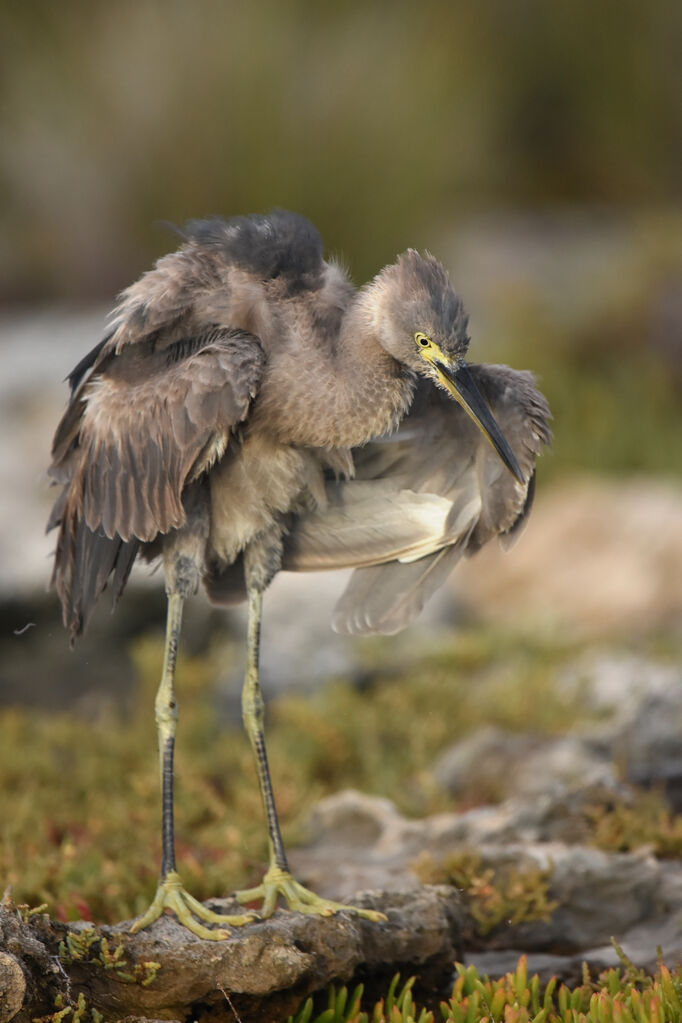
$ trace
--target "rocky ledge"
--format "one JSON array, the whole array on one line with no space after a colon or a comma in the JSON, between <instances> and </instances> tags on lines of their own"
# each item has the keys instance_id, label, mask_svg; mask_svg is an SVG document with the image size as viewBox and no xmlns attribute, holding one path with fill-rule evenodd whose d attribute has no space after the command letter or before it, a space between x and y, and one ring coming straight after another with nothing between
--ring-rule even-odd
<instances>
[{"instance_id":1,"label":"rocky ledge","mask_svg":"<svg viewBox=\"0 0 682 1023\"><path fill-rule=\"evenodd\" d=\"M272 919L237 928L229 939L220 942L202 941L179 925L173 916L164 916L144 932L131 936L126 925L96 927L84 922L69 926L39 915L28 919L7 903L0 910L0 1020L27 1023L38 1018L50 1019L61 1007L82 1004L84 1021L94 1007L106 1020L149 1021L158 1019L203 1022L240 1019L243 1023L264 1023L286 1019L310 993L323 990L329 981L361 981L379 997L396 971L406 977L416 973L425 995L447 991L454 959L461 958L458 893L449 886L424 886L408 892L367 892L356 897L356 904L386 913L387 921L378 925L344 912L325 919L279 910ZM209 905L219 912L240 912L236 902L216 899Z\"/></svg>"}]
</instances>

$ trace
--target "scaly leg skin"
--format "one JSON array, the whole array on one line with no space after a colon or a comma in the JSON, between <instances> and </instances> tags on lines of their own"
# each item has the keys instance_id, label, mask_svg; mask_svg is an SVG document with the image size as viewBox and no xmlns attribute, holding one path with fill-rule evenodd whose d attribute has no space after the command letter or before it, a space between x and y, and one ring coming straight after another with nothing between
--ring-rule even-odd
<instances>
[{"instance_id":1,"label":"scaly leg skin","mask_svg":"<svg viewBox=\"0 0 682 1023\"><path fill-rule=\"evenodd\" d=\"M161 877L154 900L147 911L132 925L131 932L136 933L150 925L167 910L173 911L180 922L198 937L208 940L222 940L230 936L228 929L210 929L198 921L238 927L255 919L253 914L245 914L232 916L218 914L206 908L183 888L180 876L176 869L174 840L173 803L173 765L177 707L174 689L174 676L182 614L183 596L173 591L169 594L167 625L162 676L155 703L159 750L162 793L162 856Z\"/></svg>"},{"instance_id":2,"label":"scaly leg skin","mask_svg":"<svg viewBox=\"0 0 682 1023\"><path fill-rule=\"evenodd\" d=\"M243 720L256 760L260 789L269 831L270 865L261 884L253 888L236 892L235 897L241 904L263 899L259 915L265 919L273 914L280 896L285 900L291 910L309 914L328 916L340 911L346 911L376 922L386 921L386 916L379 912L346 905L322 898L300 884L290 872L283 844L273 792L266 751L263 727L264 705L260 690L258 668L262 596L260 588L249 584L247 575L248 595L248 635L246 675L242 695Z\"/></svg>"}]
</instances>

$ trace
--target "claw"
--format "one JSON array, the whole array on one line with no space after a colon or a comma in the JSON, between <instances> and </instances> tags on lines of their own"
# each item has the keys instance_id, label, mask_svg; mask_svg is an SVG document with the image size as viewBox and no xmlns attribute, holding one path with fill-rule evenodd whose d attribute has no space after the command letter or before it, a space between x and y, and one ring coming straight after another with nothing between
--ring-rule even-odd
<instances>
[{"instance_id":1,"label":"claw","mask_svg":"<svg viewBox=\"0 0 682 1023\"><path fill-rule=\"evenodd\" d=\"M227 928L210 929L198 921L195 917L210 923L236 927L249 923L257 917L253 914L231 915L218 914L207 908L184 889L179 873L171 872L160 881L154 900L148 910L131 926L131 933L136 933L150 925L168 909L173 911L181 924L200 938L207 940L223 940L229 937L231 933Z\"/></svg>"},{"instance_id":2,"label":"claw","mask_svg":"<svg viewBox=\"0 0 682 1023\"><path fill-rule=\"evenodd\" d=\"M388 919L383 913L343 904L320 897L302 885L288 872L276 866L271 866L265 875L261 884L255 887L233 893L239 903L247 903L257 900L264 900L259 915L263 918L268 918L273 914L280 896L285 900L290 910L307 914L327 916L344 911L375 922L384 922Z\"/></svg>"}]
</instances>

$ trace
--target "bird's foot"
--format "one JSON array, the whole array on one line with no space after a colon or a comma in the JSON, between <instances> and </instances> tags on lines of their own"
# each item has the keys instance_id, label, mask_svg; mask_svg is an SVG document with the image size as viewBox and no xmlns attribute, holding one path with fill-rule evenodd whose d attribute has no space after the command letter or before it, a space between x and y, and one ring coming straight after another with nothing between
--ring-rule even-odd
<instances>
[{"instance_id":1,"label":"bird's foot","mask_svg":"<svg viewBox=\"0 0 682 1023\"><path fill-rule=\"evenodd\" d=\"M388 919L383 913L343 904L322 898L303 886L288 872L276 866L271 866L265 875L261 884L255 887L233 893L239 903L248 903L258 900L263 900L262 908L258 911L261 918L268 918L273 914L280 896L285 900L290 910L307 914L330 916L338 912L345 911L375 922L383 922Z\"/></svg>"},{"instance_id":2,"label":"bird's foot","mask_svg":"<svg viewBox=\"0 0 682 1023\"><path fill-rule=\"evenodd\" d=\"M132 926L131 933L136 933L150 925L167 910L174 912L181 924L200 938L208 940L222 940L228 938L231 932L226 928L232 926L241 926L252 921L256 918L254 914L245 914L232 916L219 914L208 909L184 889L179 873L173 871L168 873L160 882L154 899L148 910ZM226 925L222 928L212 929L203 925L196 917L208 923Z\"/></svg>"}]
</instances>

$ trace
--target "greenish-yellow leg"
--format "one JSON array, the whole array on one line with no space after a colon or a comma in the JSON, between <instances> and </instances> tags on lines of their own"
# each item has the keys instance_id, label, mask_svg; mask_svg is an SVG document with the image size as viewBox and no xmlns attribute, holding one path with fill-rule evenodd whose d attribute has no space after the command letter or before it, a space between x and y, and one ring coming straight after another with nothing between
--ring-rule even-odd
<instances>
[{"instance_id":1,"label":"greenish-yellow leg","mask_svg":"<svg viewBox=\"0 0 682 1023\"><path fill-rule=\"evenodd\" d=\"M182 615L183 599L179 593L170 593L168 600L168 613L162 676L155 702L162 794L162 856L161 875L155 898L146 913L136 921L130 931L136 932L150 925L166 910L172 910L182 924L199 937L210 940L219 940L228 937L230 933L225 927L242 925L253 919L253 915L226 916L212 912L185 890L176 869L174 838L173 805L173 765L177 710L174 682L175 668ZM200 920L225 926L222 928L211 929L203 925Z\"/></svg>"},{"instance_id":2,"label":"greenish-yellow leg","mask_svg":"<svg viewBox=\"0 0 682 1023\"><path fill-rule=\"evenodd\" d=\"M262 607L262 591L250 585L248 593L248 628L246 673L242 696L243 720L256 760L260 789L268 826L270 858L269 867L260 885L234 893L240 904L262 899L261 916L267 918L274 912L279 896L283 898L291 909L299 912L329 916L338 911L348 911L374 921L382 921L387 918L379 912L353 907L322 898L297 882L290 872L282 840L269 770L264 737L264 706L259 683L259 654Z\"/></svg>"}]
</instances>

